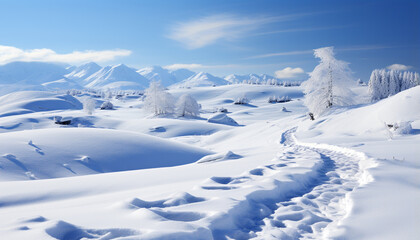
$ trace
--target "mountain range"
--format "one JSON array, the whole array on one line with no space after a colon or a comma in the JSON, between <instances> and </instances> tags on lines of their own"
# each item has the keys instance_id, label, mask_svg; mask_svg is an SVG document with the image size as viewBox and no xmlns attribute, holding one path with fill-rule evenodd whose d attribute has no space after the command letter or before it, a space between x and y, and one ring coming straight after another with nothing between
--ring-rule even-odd
<instances>
[{"instance_id":1,"label":"mountain range","mask_svg":"<svg viewBox=\"0 0 420 240\"><path fill-rule=\"evenodd\" d=\"M279 82L280 80L266 74L256 75L258 74L240 75L231 74L223 78L217 77L205 72L200 72L196 73L186 69L179 69L173 70L158 66L147 67L139 69L132 68L122 64L102 67L93 62L88 63L78 66L70 66L61 64L38 62L13 62L0 66L0 94L7 92L19 90L54 90L77 89L90 88L88 89L142 90L148 87L150 81L160 81L165 87L178 88L183 88L209 86L216 86L237 83L265 83L269 81Z\"/></svg>"}]
</instances>

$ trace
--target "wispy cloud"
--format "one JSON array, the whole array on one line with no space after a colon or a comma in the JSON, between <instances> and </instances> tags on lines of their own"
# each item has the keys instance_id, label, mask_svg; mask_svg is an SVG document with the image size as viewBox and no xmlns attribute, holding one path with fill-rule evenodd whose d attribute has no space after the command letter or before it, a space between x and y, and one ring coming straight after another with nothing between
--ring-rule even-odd
<instances>
[{"instance_id":1,"label":"wispy cloud","mask_svg":"<svg viewBox=\"0 0 420 240\"><path fill-rule=\"evenodd\" d=\"M45 48L39 49L32 49L26 50L18 48L12 46L8 46L0 45L0 64L4 64L15 61L32 61L51 62L74 63L80 63L93 61L98 62L104 62L114 60L115 58L129 56L132 52L128 50L121 49L97 51L93 50L79 51L74 51L70 53L61 54L54 51L50 49Z\"/></svg>"},{"instance_id":2,"label":"wispy cloud","mask_svg":"<svg viewBox=\"0 0 420 240\"><path fill-rule=\"evenodd\" d=\"M287 29L271 31L255 33L254 35L256 36L261 35L268 35L281 33L300 32L301 32L320 31L325 30L339 29L349 27L349 25L345 25L347 26L339 26L321 27L302 28L299 28Z\"/></svg>"},{"instance_id":3,"label":"wispy cloud","mask_svg":"<svg viewBox=\"0 0 420 240\"><path fill-rule=\"evenodd\" d=\"M296 68L287 67L281 70L275 71L275 77L282 79L295 78L305 73L303 69L298 67Z\"/></svg>"},{"instance_id":4,"label":"wispy cloud","mask_svg":"<svg viewBox=\"0 0 420 240\"><path fill-rule=\"evenodd\" d=\"M259 55L248 57L244 59L252 59L265 58L279 56L284 56L297 55L308 54L312 54L313 52L313 50L305 50L301 51L293 51L283 52L271 53Z\"/></svg>"},{"instance_id":5,"label":"wispy cloud","mask_svg":"<svg viewBox=\"0 0 420 240\"><path fill-rule=\"evenodd\" d=\"M307 54L313 54L313 50L302 50L300 51L294 51L282 52L270 53L259 55L251 56L243 59L253 59L266 58L280 56L300 55ZM381 49L394 48L398 46L393 46L373 45L368 45L366 46L353 46L347 47L335 48L337 52L354 51L359 51L376 50Z\"/></svg>"},{"instance_id":6,"label":"wispy cloud","mask_svg":"<svg viewBox=\"0 0 420 240\"><path fill-rule=\"evenodd\" d=\"M181 43L190 49L197 49L214 43L220 40L231 40L243 37L247 34L256 30L264 25L276 22L285 21L289 21L297 18L305 14L298 14L270 17L243 17L226 14L214 15L191 21L176 24L172 29L168 37Z\"/></svg>"},{"instance_id":7,"label":"wispy cloud","mask_svg":"<svg viewBox=\"0 0 420 240\"><path fill-rule=\"evenodd\" d=\"M387 69L401 71L405 71L410 69L411 68L413 67L411 66L409 66L401 64L393 64L389 66L387 66Z\"/></svg>"}]
</instances>

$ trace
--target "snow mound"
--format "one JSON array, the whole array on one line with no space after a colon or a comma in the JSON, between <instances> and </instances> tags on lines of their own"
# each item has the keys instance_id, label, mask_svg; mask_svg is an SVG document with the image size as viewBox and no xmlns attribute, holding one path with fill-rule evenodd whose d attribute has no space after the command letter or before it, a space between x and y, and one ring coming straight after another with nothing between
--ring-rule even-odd
<instances>
[{"instance_id":1,"label":"snow mound","mask_svg":"<svg viewBox=\"0 0 420 240\"><path fill-rule=\"evenodd\" d=\"M227 151L229 152L216 154L206 156L197 161L197 163L202 163L215 162L228 160L241 158L241 156L234 153L230 151Z\"/></svg>"},{"instance_id":2,"label":"snow mound","mask_svg":"<svg viewBox=\"0 0 420 240\"><path fill-rule=\"evenodd\" d=\"M239 124L234 120L228 116L224 113L217 113L208 119L208 122L213 123L229 125L234 126L238 126Z\"/></svg>"},{"instance_id":3,"label":"snow mound","mask_svg":"<svg viewBox=\"0 0 420 240\"><path fill-rule=\"evenodd\" d=\"M50 129L32 130L6 133L0 134L0 157L0 164L4 173L0 176L0 180L21 180L55 178L90 174L151 168L168 167L192 163L206 155L211 154L209 151L168 140L142 134L113 130L86 128L59 128L57 129Z\"/></svg>"},{"instance_id":4,"label":"snow mound","mask_svg":"<svg viewBox=\"0 0 420 240\"><path fill-rule=\"evenodd\" d=\"M69 95L65 95L55 94L50 92L34 91L22 91L8 94L4 96L0 97L0 117L2 117L27 113L46 111L61 110L82 109L82 104L75 98Z\"/></svg>"}]
</instances>

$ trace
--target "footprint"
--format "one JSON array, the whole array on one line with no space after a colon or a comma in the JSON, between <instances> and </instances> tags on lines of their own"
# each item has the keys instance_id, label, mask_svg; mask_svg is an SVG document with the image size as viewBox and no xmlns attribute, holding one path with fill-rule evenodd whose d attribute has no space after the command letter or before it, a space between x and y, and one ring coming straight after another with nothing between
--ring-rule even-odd
<instances>
[{"instance_id":1,"label":"footprint","mask_svg":"<svg viewBox=\"0 0 420 240\"><path fill-rule=\"evenodd\" d=\"M160 216L168 220L176 221L189 222L200 220L206 216L206 214L197 212L192 212L172 211L164 211L155 209L151 210L151 211Z\"/></svg>"},{"instance_id":2,"label":"footprint","mask_svg":"<svg viewBox=\"0 0 420 240\"><path fill-rule=\"evenodd\" d=\"M49 219L44 218L46 217L40 216L34 216L36 217L25 218L20 220L21 223L39 223L47 221Z\"/></svg>"},{"instance_id":3,"label":"footprint","mask_svg":"<svg viewBox=\"0 0 420 240\"><path fill-rule=\"evenodd\" d=\"M302 213L298 212L296 213L291 213L278 216L276 216L276 220L281 221L287 220L294 221L299 221L303 219L304 217Z\"/></svg>"},{"instance_id":4,"label":"footprint","mask_svg":"<svg viewBox=\"0 0 420 240\"><path fill-rule=\"evenodd\" d=\"M230 184L228 183L232 182L233 179L230 177L211 177L210 179L215 182L221 184Z\"/></svg>"},{"instance_id":5,"label":"footprint","mask_svg":"<svg viewBox=\"0 0 420 240\"><path fill-rule=\"evenodd\" d=\"M264 174L264 170L261 168L258 168L254 169L250 171L248 172L253 175L262 176Z\"/></svg>"}]
</instances>

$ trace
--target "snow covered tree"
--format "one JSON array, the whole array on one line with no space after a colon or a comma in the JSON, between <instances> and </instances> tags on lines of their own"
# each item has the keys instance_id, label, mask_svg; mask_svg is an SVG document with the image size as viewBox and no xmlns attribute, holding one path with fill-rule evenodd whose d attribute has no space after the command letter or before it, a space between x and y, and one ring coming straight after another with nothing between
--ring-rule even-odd
<instances>
[{"instance_id":1,"label":"snow covered tree","mask_svg":"<svg viewBox=\"0 0 420 240\"><path fill-rule=\"evenodd\" d=\"M91 98L88 98L83 101L83 109L88 115L92 115L94 111L96 106L96 102L95 100Z\"/></svg>"},{"instance_id":2,"label":"snow covered tree","mask_svg":"<svg viewBox=\"0 0 420 240\"><path fill-rule=\"evenodd\" d=\"M193 97L187 94L183 94L178 100L176 106L176 112L178 116L199 116L200 105L197 102Z\"/></svg>"},{"instance_id":3,"label":"snow covered tree","mask_svg":"<svg viewBox=\"0 0 420 240\"><path fill-rule=\"evenodd\" d=\"M401 91L420 85L419 78L419 74L412 72L401 72L393 70L388 71L384 69L377 69L373 70L368 84L370 97L372 101L375 101L386 98L395 94Z\"/></svg>"},{"instance_id":4,"label":"snow covered tree","mask_svg":"<svg viewBox=\"0 0 420 240\"><path fill-rule=\"evenodd\" d=\"M175 105L174 107L174 102L175 102L174 98L170 93L166 92L164 88L159 82L153 81L151 81L148 89L146 89L144 94L145 96L144 101L144 105L145 109L155 114L155 115L170 114L174 113Z\"/></svg>"},{"instance_id":5,"label":"snow covered tree","mask_svg":"<svg viewBox=\"0 0 420 240\"><path fill-rule=\"evenodd\" d=\"M314 56L320 59L320 63L314 69L310 74L310 78L302 84L304 88L305 97L304 102L310 111L316 116L320 116L330 108L334 106L345 106L353 103L352 99L354 95L352 91L348 88L353 84L355 84L352 74L347 62L337 60L334 56L333 47L325 47L314 50Z\"/></svg>"}]
</instances>

